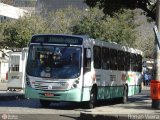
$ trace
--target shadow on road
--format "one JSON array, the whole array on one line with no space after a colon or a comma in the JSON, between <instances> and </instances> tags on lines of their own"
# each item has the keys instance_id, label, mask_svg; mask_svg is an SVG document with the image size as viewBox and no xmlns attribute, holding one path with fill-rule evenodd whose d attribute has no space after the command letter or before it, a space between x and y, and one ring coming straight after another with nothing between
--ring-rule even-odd
<instances>
[{"instance_id":1,"label":"shadow on road","mask_svg":"<svg viewBox=\"0 0 160 120\"><path fill-rule=\"evenodd\" d=\"M0 101L0 107L19 107L36 108L43 108L40 104L39 100L23 99L16 99L18 100L6 101ZM65 102L61 102L59 103L53 103L48 107L45 109L49 109L66 110L70 110L83 109L87 109L87 108L85 103L77 103ZM141 91L143 92L139 94L132 97L129 97L129 99L128 103L140 102L146 100L150 99L149 95L149 91ZM121 101L118 99L111 99L103 101L98 101L97 106L98 107L102 106L119 105L121 104ZM127 107L126 105L125 107ZM128 108L130 108L129 106Z\"/></svg>"}]
</instances>

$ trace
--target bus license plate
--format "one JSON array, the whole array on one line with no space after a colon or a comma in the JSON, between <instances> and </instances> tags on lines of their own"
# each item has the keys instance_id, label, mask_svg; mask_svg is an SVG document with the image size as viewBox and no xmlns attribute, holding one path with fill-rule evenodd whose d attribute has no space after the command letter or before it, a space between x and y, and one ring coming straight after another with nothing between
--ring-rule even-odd
<instances>
[{"instance_id":1,"label":"bus license plate","mask_svg":"<svg viewBox=\"0 0 160 120\"><path fill-rule=\"evenodd\" d=\"M48 97L53 97L55 95L52 93L45 93L44 95Z\"/></svg>"}]
</instances>

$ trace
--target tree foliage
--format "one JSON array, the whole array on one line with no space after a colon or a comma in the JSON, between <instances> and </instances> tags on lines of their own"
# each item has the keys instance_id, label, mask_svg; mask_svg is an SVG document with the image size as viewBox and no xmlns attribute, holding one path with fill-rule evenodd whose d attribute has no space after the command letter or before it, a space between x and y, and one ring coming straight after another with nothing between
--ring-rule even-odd
<instances>
[{"instance_id":1,"label":"tree foliage","mask_svg":"<svg viewBox=\"0 0 160 120\"><path fill-rule=\"evenodd\" d=\"M73 33L72 28L74 25L75 24L78 22L79 22L79 20L84 13L85 12L72 7L68 7L68 8L58 10L55 12L51 11L47 17L47 19L45 19L46 23L46 24L50 30L51 33L66 34L64 33L68 34L72 34Z\"/></svg>"},{"instance_id":2,"label":"tree foliage","mask_svg":"<svg viewBox=\"0 0 160 120\"><path fill-rule=\"evenodd\" d=\"M92 9L84 10L80 10L73 8L68 8L66 9L58 10L54 12L49 13L49 16L43 18L39 16L31 15L27 15L17 20L11 20L4 22L0 25L2 28L0 32L0 35L2 35L3 41L3 45L10 47L16 47L21 48L25 46L26 46L30 39L33 34L45 34L43 33L52 34L79 34L88 35L93 38L120 43L120 44L132 46L133 40L134 42L135 36L134 27L135 27L134 23L133 12L129 10L119 10L116 14L115 12L112 16L106 15L100 10L96 8Z\"/></svg>"},{"instance_id":3,"label":"tree foliage","mask_svg":"<svg viewBox=\"0 0 160 120\"><path fill-rule=\"evenodd\" d=\"M132 46L133 42L135 39L135 34L134 30L135 26L133 16L134 18L134 15L132 11L126 10L121 10L117 13L115 13L112 17L110 16L104 16L102 12L100 10L96 9L91 9L91 11L89 11L88 15L83 17L74 27L73 30L74 34L87 34L93 38L97 39L101 39L106 41L110 41L126 45Z\"/></svg>"},{"instance_id":4,"label":"tree foliage","mask_svg":"<svg viewBox=\"0 0 160 120\"><path fill-rule=\"evenodd\" d=\"M2 23L4 24L0 27L3 27L3 31L1 31L1 33L3 36L3 45L10 47L16 47L21 48L27 45L28 42L31 37L31 35L38 33L43 33L47 32L46 28L44 24L44 21L39 17L37 16L27 15L17 20L9 20Z\"/></svg>"},{"instance_id":5,"label":"tree foliage","mask_svg":"<svg viewBox=\"0 0 160 120\"><path fill-rule=\"evenodd\" d=\"M139 25L137 26L136 26L135 30L136 34L134 35L136 35L136 39L134 40L134 44L135 48L139 49L143 51L143 55L148 58L149 56L149 58L153 58L154 56L154 47L155 37L153 29L153 26L156 24L153 22L148 22L147 17L144 15L140 13L143 12L143 11L139 9L138 11L138 9L134 11L136 12L135 15L135 23Z\"/></svg>"},{"instance_id":6,"label":"tree foliage","mask_svg":"<svg viewBox=\"0 0 160 120\"><path fill-rule=\"evenodd\" d=\"M64 33L68 34L72 34L72 32L71 30L74 24L75 24L78 22L79 18L83 12L75 8L71 8L71 7L66 9L60 10L55 11L57 12L50 12L48 17L42 18L41 16L31 15L27 15L17 20L8 20L1 23L0 24L0 34L1 38L0 42L1 44L1 48L4 47L16 47L21 48L27 45L32 35L37 34L60 34L64 34Z\"/></svg>"},{"instance_id":7,"label":"tree foliage","mask_svg":"<svg viewBox=\"0 0 160 120\"><path fill-rule=\"evenodd\" d=\"M154 20L155 18L155 14L156 0L85 0L85 2L86 2L88 6L93 7L98 6L101 10L102 8L105 14L109 14L111 15L115 12L119 11L121 9L132 9L139 8L145 11L149 17L153 18Z\"/></svg>"}]
</instances>

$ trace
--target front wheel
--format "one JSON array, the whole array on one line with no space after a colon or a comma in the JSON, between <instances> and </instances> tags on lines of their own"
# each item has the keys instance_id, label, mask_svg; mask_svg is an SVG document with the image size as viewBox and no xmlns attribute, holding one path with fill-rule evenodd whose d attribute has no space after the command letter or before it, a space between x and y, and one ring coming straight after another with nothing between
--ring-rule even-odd
<instances>
[{"instance_id":1,"label":"front wheel","mask_svg":"<svg viewBox=\"0 0 160 120\"><path fill-rule=\"evenodd\" d=\"M47 100L40 100L40 103L42 107L49 107L49 106L51 102Z\"/></svg>"},{"instance_id":2,"label":"front wheel","mask_svg":"<svg viewBox=\"0 0 160 120\"><path fill-rule=\"evenodd\" d=\"M91 110L92 109L96 106L97 100L97 91L95 89L91 91L90 96L90 101L88 102L88 106Z\"/></svg>"}]
</instances>

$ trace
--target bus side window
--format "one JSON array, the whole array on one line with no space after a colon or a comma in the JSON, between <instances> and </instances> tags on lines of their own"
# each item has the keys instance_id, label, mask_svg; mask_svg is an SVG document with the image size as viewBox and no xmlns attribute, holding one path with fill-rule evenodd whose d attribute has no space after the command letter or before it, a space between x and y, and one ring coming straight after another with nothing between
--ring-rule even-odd
<instances>
[{"instance_id":1,"label":"bus side window","mask_svg":"<svg viewBox=\"0 0 160 120\"><path fill-rule=\"evenodd\" d=\"M108 70L109 68L109 63L110 65L109 58L109 48L102 47L102 69L104 69Z\"/></svg>"},{"instance_id":2,"label":"bus side window","mask_svg":"<svg viewBox=\"0 0 160 120\"><path fill-rule=\"evenodd\" d=\"M91 69L91 52L90 54L90 58L87 54L89 53L87 53L87 49L90 51L92 50L89 48L90 49L86 48L84 48L84 65L85 71L90 71Z\"/></svg>"},{"instance_id":3,"label":"bus side window","mask_svg":"<svg viewBox=\"0 0 160 120\"><path fill-rule=\"evenodd\" d=\"M110 69L113 70L117 70L117 50L114 49L110 49Z\"/></svg>"},{"instance_id":4,"label":"bus side window","mask_svg":"<svg viewBox=\"0 0 160 120\"><path fill-rule=\"evenodd\" d=\"M122 51L118 51L117 56L118 70L124 70L124 52Z\"/></svg>"},{"instance_id":5,"label":"bus side window","mask_svg":"<svg viewBox=\"0 0 160 120\"><path fill-rule=\"evenodd\" d=\"M132 53L131 54L131 70L133 71L137 71L137 61L136 63L137 59L137 58L136 54Z\"/></svg>"},{"instance_id":6,"label":"bus side window","mask_svg":"<svg viewBox=\"0 0 160 120\"><path fill-rule=\"evenodd\" d=\"M125 69L124 67L125 71L129 71L130 69L130 53L129 52L125 52L124 63L125 61L125 67L124 65Z\"/></svg>"},{"instance_id":7,"label":"bus side window","mask_svg":"<svg viewBox=\"0 0 160 120\"><path fill-rule=\"evenodd\" d=\"M10 71L19 71L19 66L20 56L11 56L11 62Z\"/></svg>"},{"instance_id":8,"label":"bus side window","mask_svg":"<svg viewBox=\"0 0 160 120\"><path fill-rule=\"evenodd\" d=\"M93 54L94 58L94 68L99 69L101 68L101 47L97 46L94 46L93 48L93 52L94 56Z\"/></svg>"},{"instance_id":9,"label":"bus side window","mask_svg":"<svg viewBox=\"0 0 160 120\"><path fill-rule=\"evenodd\" d=\"M137 55L137 70L138 72L142 72L142 56L141 55Z\"/></svg>"}]
</instances>

